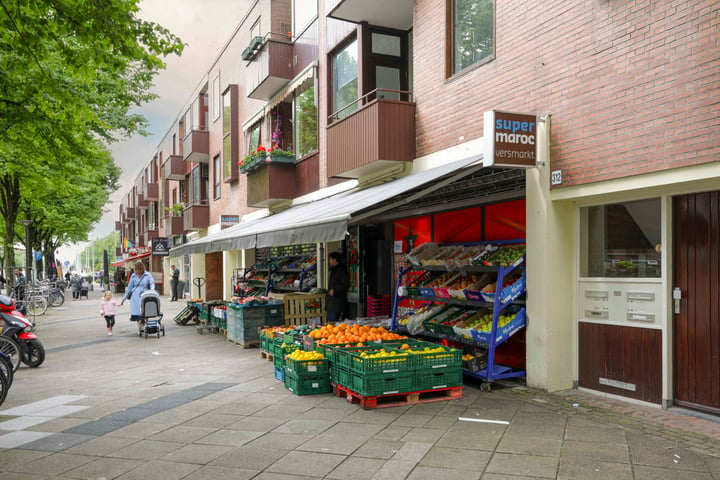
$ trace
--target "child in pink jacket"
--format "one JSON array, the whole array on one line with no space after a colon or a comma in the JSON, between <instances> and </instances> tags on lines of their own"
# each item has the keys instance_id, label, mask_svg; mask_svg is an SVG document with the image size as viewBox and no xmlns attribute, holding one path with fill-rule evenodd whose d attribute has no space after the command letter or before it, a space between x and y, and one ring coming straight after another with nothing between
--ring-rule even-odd
<instances>
[{"instance_id":1,"label":"child in pink jacket","mask_svg":"<svg viewBox=\"0 0 720 480\"><path fill-rule=\"evenodd\" d=\"M103 301L101 302L100 313L105 318L106 324L108 331L108 336L113 336L112 330L115 323L115 317L116 311L115 307L120 304L112 300L112 292L108 290L104 292L103 297Z\"/></svg>"}]
</instances>

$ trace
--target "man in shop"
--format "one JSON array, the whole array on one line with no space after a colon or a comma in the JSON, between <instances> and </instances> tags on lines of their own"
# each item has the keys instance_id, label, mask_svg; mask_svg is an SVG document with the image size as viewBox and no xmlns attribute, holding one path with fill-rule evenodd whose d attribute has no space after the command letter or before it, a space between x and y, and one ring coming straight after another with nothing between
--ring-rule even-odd
<instances>
[{"instance_id":1,"label":"man in shop","mask_svg":"<svg viewBox=\"0 0 720 480\"><path fill-rule=\"evenodd\" d=\"M339 252L332 252L329 256L330 271L328 285L328 291L326 297L326 304L327 322L336 322L342 319L347 303L347 293L349 286L349 277L347 268L342 261L343 257Z\"/></svg>"},{"instance_id":2,"label":"man in shop","mask_svg":"<svg viewBox=\"0 0 720 480\"><path fill-rule=\"evenodd\" d=\"M171 301L177 301L178 293L179 271L175 266L176 265L171 265L172 276L171 277Z\"/></svg>"}]
</instances>

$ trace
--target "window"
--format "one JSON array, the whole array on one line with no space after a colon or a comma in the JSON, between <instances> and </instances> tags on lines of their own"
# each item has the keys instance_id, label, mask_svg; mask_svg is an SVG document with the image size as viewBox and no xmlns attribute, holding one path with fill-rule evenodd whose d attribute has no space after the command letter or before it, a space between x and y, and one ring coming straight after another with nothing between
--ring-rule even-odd
<instances>
[{"instance_id":1,"label":"window","mask_svg":"<svg viewBox=\"0 0 720 480\"><path fill-rule=\"evenodd\" d=\"M193 128L193 111L191 106L186 112L184 116L184 120L185 136L186 136L192 132Z\"/></svg>"},{"instance_id":2,"label":"window","mask_svg":"<svg viewBox=\"0 0 720 480\"><path fill-rule=\"evenodd\" d=\"M660 278L661 242L661 204L659 199L645 200L581 208L581 277L611 277Z\"/></svg>"},{"instance_id":3,"label":"window","mask_svg":"<svg viewBox=\"0 0 720 480\"><path fill-rule=\"evenodd\" d=\"M214 78L212 86L212 116L214 122L219 119L222 108L222 99L220 95L220 81L219 75Z\"/></svg>"},{"instance_id":4,"label":"window","mask_svg":"<svg viewBox=\"0 0 720 480\"><path fill-rule=\"evenodd\" d=\"M451 8L449 31L451 32L451 48L450 75L457 73L487 58L491 58L494 52L494 0L449 0Z\"/></svg>"},{"instance_id":5,"label":"window","mask_svg":"<svg viewBox=\"0 0 720 480\"><path fill-rule=\"evenodd\" d=\"M332 57L332 105L331 110L337 114L337 118L343 118L354 112L358 108L356 100L358 99L358 50L357 39L353 41ZM339 111L344 108L342 112Z\"/></svg>"},{"instance_id":6,"label":"window","mask_svg":"<svg viewBox=\"0 0 720 480\"><path fill-rule=\"evenodd\" d=\"M207 164L199 164L192 170L191 175L192 184L191 189L188 193L192 196L188 201L192 205L208 205L208 179Z\"/></svg>"},{"instance_id":7,"label":"window","mask_svg":"<svg viewBox=\"0 0 720 480\"><path fill-rule=\"evenodd\" d=\"M294 125L295 129L294 136L296 143L295 150L296 158L300 158L313 152L318 149L317 116L317 107L315 101L315 96L314 81L309 81L306 85L298 90L295 97L294 112Z\"/></svg>"},{"instance_id":8,"label":"window","mask_svg":"<svg viewBox=\"0 0 720 480\"><path fill-rule=\"evenodd\" d=\"M232 127L231 118L231 93L228 89L223 95L223 178L227 179L232 177L232 158L231 125Z\"/></svg>"},{"instance_id":9,"label":"window","mask_svg":"<svg viewBox=\"0 0 720 480\"><path fill-rule=\"evenodd\" d=\"M214 195L214 199L219 199L221 195L221 174L220 176L221 168L221 160L220 155L216 155L213 160L213 177Z\"/></svg>"},{"instance_id":10,"label":"window","mask_svg":"<svg viewBox=\"0 0 720 480\"><path fill-rule=\"evenodd\" d=\"M261 122L258 122L252 127L248 130L247 135L247 149L246 153L249 153L256 149L260 144L260 138Z\"/></svg>"},{"instance_id":11,"label":"window","mask_svg":"<svg viewBox=\"0 0 720 480\"><path fill-rule=\"evenodd\" d=\"M314 19L317 15L317 0L293 0L292 10L293 18L292 34L296 36L300 35L303 31Z\"/></svg>"}]
</instances>

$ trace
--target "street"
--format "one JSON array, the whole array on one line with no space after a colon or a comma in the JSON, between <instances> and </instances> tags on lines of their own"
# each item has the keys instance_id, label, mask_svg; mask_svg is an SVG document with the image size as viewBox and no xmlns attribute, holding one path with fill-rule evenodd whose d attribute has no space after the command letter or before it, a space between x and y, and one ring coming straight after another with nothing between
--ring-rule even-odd
<instances>
[{"instance_id":1,"label":"street","mask_svg":"<svg viewBox=\"0 0 720 480\"><path fill-rule=\"evenodd\" d=\"M689 479L720 480L720 423L715 419L700 419L644 406L615 402L582 392L569 391L553 395L527 388L520 382L494 386L491 393L482 393L476 384L465 385L461 399L406 406L366 410L332 394L295 396L273 377L273 364L260 356L258 349L244 349L227 341L222 334L198 334L194 325L177 326L172 319L186 304L162 299L166 336L138 338L136 325L129 322L129 304L119 307L115 334L109 337L99 312L101 295L96 285L88 299L73 301L69 292L64 305L37 319L37 335L46 347L46 361L38 368L20 367L0 413L0 469L3 479L232 479L287 480L306 478L355 479L560 479Z\"/></svg>"}]
</instances>

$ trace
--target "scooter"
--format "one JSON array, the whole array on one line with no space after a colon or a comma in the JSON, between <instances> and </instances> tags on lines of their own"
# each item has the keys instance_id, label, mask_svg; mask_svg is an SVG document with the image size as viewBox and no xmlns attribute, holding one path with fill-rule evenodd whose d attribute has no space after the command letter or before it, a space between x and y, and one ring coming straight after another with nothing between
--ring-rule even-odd
<instances>
[{"instance_id":1,"label":"scooter","mask_svg":"<svg viewBox=\"0 0 720 480\"><path fill-rule=\"evenodd\" d=\"M31 367L38 367L44 362L45 356L45 349L41 342L33 332L34 326L22 313L15 309L15 303L13 299L5 295L0 295L0 318L3 322L1 336L14 341L20 346L20 360L27 365Z\"/></svg>"}]
</instances>

